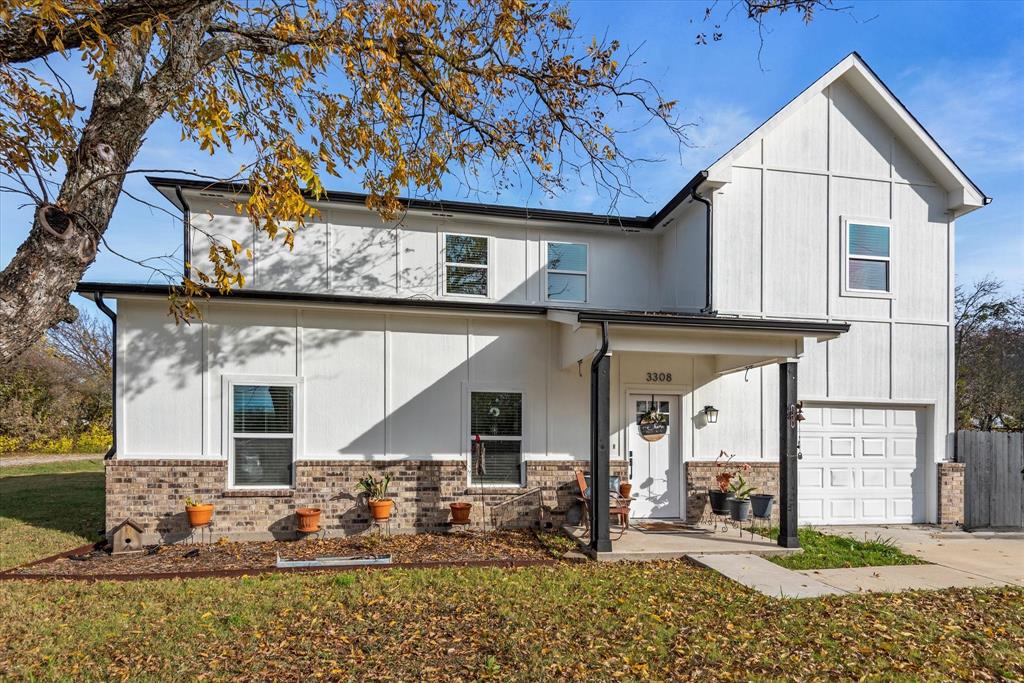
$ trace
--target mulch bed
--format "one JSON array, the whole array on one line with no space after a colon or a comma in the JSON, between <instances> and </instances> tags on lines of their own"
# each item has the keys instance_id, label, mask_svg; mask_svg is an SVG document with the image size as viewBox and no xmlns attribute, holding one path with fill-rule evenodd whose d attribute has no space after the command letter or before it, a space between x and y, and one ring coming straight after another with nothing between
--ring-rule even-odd
<instances>
[{"instance_id":1,"label":"mulch bed","mask_svg":"<svg viewBox=\"0 0 1024 683\"><path fill-rule=\"evenodd\" d=\"M141 553L115 556L99 549L72 556L68 553L13 569L4 578L24 577L111 578L235 575L275 570L277 555L289 560L308 559L326 556L361 556L390 554L394 566L525 564L556 562L556 555L531 531L469 532L454 534L416 534L388 536L373 534L345 538L311 539L297 541L235 542L222 541L211 544L179 544L154 546Z\"/></svg>"}]
</instances>

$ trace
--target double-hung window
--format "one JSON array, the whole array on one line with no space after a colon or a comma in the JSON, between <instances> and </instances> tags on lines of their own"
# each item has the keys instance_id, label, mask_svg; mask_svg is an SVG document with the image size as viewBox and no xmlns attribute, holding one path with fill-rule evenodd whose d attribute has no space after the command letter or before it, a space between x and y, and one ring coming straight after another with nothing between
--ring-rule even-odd
<instances>
[{"instance_id":1,"label":"double-hung window","mask_svg":"<svg viewBox=\"0 0 1024 683\"><path fill-rule=\"evenodd\" d=\"M546 242L546 298L551 301L577 302L582 303L587 301L588 287L588 245L578 243Z\"/></svg>"},{"instance_id":2,"label":"double-hung window","mask_svg":"<svg viewBox=\"0 0 1024 683\"><path fill-rule=\"evenodd\" d=\"M445 295L455 295L487 297L489 293L489 241L488 237L457 234L444 234L444 277L443 286Z\"/></svg>"},{"instance_id":3,"label":"double-hung window","mask_svg":"<svg viewBox=\"0 0 1024 683\"><path fill-rule=\"evenodd\" d=\"M297 384L266 384L240 382L230 382L230 441L228 445L232 477L231 486L239 488L289 488L293 482L293 464L296 447L297 397Z\"/></svg>"},{"instance_id":4,"label":"double-hung window","mask_svg":"<svg viewBox=\"0 0 1024 683\"><path fill-rule=\"evenodd\" d=\"M516 392L470 391L470 408L471 440L470 485L493 485L520 486L523 482L522 457L522 414L523 394Z\"/></svg>"},{"instance_id":5,"label":"double-hung window","mask_svg":"<svg viewBox=\"0 0 1024 683\"><path fill-rule=\"evenodd\" d=\"M845 218L844 223L844 293L854 296L888 296L892 294L891 225L886 221Z\"/></svg>"}]
</instances>

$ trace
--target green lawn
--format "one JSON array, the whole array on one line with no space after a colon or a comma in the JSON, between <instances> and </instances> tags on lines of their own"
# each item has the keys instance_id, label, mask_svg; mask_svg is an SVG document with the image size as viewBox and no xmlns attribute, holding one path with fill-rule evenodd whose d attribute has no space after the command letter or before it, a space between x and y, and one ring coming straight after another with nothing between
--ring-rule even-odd
<instances>
[{"instance_id":1,"label":"green lawn","mask_svg":"<svg viewBox=\"0 0 1024 683\"><path fill-rule=\"evenodd\" d=\"M1024 673L1024 589L967 590L779 601L747 590L713 572L680 561L642 564L575 564L517 569L390 570L317 575L270 575L262 577L129 582L0 582L0 678L7 680L424 680L669 680L832 679L1019 679ZM39 528L73 527L82 506L52 504L50 519L23 526L27 546ZM80 496L82 491L60 483L73 472L5 479L5 491L16 490L11 482L32 483L35 476L52 478L47 497ZM91 515L100 512L101 484L94 484Z\"/></svg>"},{"instance_id":2,"label":"green lawn","mask_svg":"<svg viewBox=\"0 0 1024 683\"><path fill-rule=\"evenodd\" d=\"M0 570L8 568L98 540L97 532L104 525L103 496L103 466L102 455L93 460L58 462L0 468Z\"/></svg>"},{"instance_id":3,"label":"green lawn","mask_svg":"<svg viewBox=\"0 0 1024 683\"><path fill-rule=\"evenodd\" d=\"M840 536L822 533L811 528L802 528L797 531L803 552L797 554L766 558L778 565L795 570L901 565L928 564L915 556L904 553L891 542L881 537L874 539L862 541ZM779 529L773 528L769 531L756 531L775 540Z\"/></svg>"}]
</instances>

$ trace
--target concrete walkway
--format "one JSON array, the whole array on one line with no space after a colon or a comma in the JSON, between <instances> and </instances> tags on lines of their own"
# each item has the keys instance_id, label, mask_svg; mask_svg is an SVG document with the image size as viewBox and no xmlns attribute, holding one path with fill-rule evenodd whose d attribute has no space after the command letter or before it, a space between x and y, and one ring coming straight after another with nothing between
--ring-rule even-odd
<instances>
[{"instance_id":1,"label":"concrete walkway","mask_svg":"<svg viewBox=\"0 0 1024 683\"><path fill-rule=\"evenodd\" d=\"M828 584L813 577L784 568L756 555L748 554L690 554L687 558L705 567L712 569L741 584L773 598L812 598L825 596L846 594L847 591Z\"/></svg>"},{"instance_id":2,"label":"concrete walkway","mask_svg":"<svg viewBox=\"0 0 1024 683\"><path fill-rule=\"evenodd\" d=\"M1010 584L1024 586L1024 535L1009 533L972 533L959 530L943 529L927 525L881 525L871 526L818 527L821 532L847 536L859 540L889 539L903 551L931 563L996 582L990 585Z\"/></svg>"},{"instance_id":3,"label":"concrete walkway","mask_svg":"<svg viewBox=\"0 0 1024 683\"><path fill-rule=\"evenodd\" d=\"M909 590L936 590L952 588L977 588L1006 586L1005 582L939 565L932 564L810 570L803 570L798 573L848 593L869 592L897 592Z\"/></svg>"}]
</instances>

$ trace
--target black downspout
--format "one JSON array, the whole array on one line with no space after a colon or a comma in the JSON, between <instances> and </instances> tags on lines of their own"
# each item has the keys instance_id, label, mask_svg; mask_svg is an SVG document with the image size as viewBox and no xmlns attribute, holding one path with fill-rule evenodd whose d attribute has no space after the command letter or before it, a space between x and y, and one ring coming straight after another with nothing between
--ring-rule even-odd
<instances>
[{"instance_id":1,"label":"black downspout","mask_svg":"<svg viewBox=\"0 0 1024 683\"><path fill-rule=\"evenodd\" d=\"M182 207L183 213L183 273L186 280L191 278L191 267L192 251L190 223L190 208L182 193L180 185L175 185L175 193L177 198Z\"/></svg>"},{"instance_id":2,"label":"black downspout","mask_svg":"<svg viewBox=\"0 0 1024 683\"><path fill-rule=\"evenodd\" d=\"M712 206L711 201L699 194L696 185L691 192L691 198L704 204L706 209L706 241L707 245L706 252L706 304L700 313L709 314L716 314L712 307L712 286L713 242L713 223Z\"/></svg>"},{"instance_id":3,"label":"black downspout","mask_svg":"<svg viewBox=\"0 0 1024 683\"><path fill-rule=\"evenodd\" d=\"M591 509L590 532L590 549L595 552L608 552L612 550L609 524L609 494L607 490L610 475L609 448L610 359L607 354L609 343L609 322L601 321L602 344L595 354L591 366L591 413L590 417L591 435L590 491Z\"/></svg>"},{"instance_id":4,"label":"black downspout","mask_svg":"<svg viewBox=\"0 0 1024 683\"><path fill-rule=\"evenodd\" d=\"M94 301L99 309L110 318L112 325L111 337L112 353L111 357L112 373L111 385L112 397L111 427L112 445L105 455L104 460L112 459L116 453L117 435L117 315L104 301L102 292L95 292Z\"/></svg>"}]
</instances>

